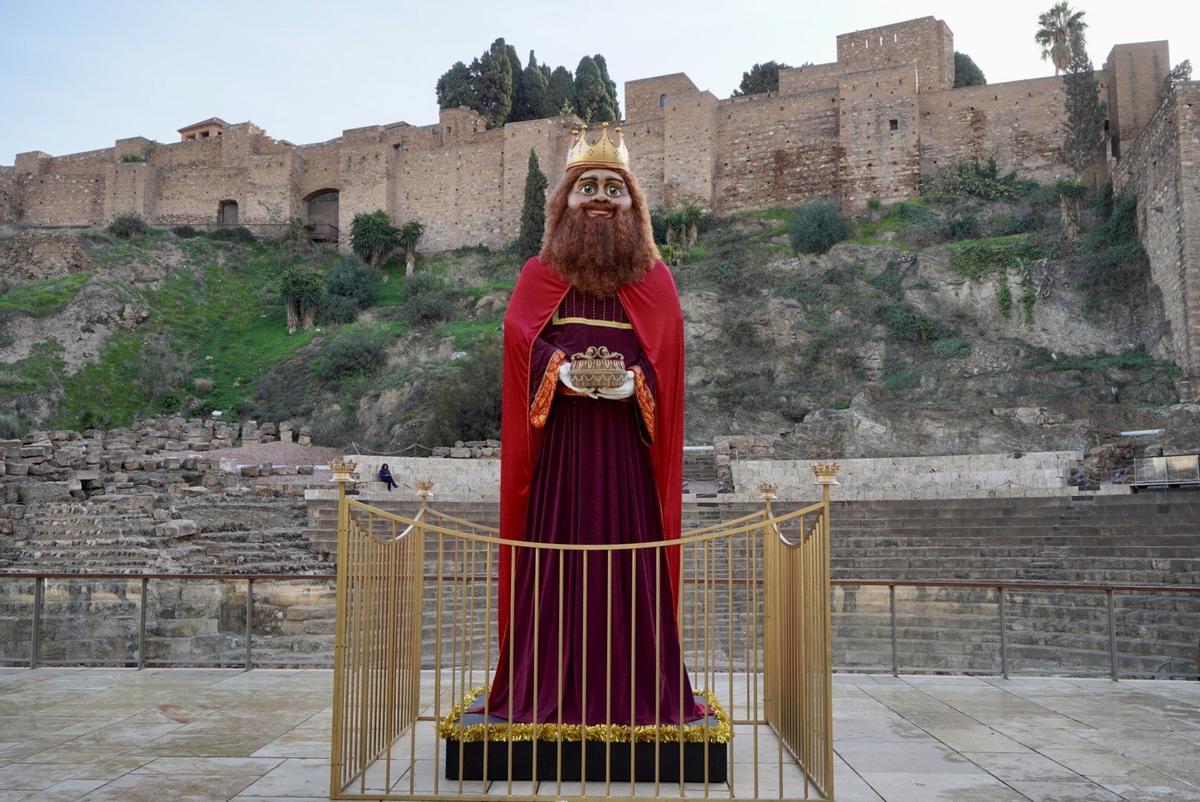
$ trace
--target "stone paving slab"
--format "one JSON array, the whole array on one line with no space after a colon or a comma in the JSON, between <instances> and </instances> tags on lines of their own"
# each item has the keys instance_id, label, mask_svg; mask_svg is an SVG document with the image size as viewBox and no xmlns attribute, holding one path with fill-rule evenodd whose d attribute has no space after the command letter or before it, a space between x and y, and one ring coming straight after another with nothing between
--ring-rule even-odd
<instances>
[{"instance_id":1,"label":"stone paving slab","mask_svg":"<svg viewBox=\"0 0 1200 802\"><path fill-rule=\"evenodd\" d=\"M1078 679L838 674L834 680L837 801L841 802L972 801L1200 800L1200 683ZM47 669L0 669L0 800L111 800L115 801L308 800L327 798L332 676L329 670ZM431 727L418 730L414 788L430 790L435 762L424 758L435 746ZM732 755L741 783L750 779L748 727L739 727ZM523 782L513 792L564 799L579 791L578 784L542 783L539 789ZM760 771L760 794L773 797L779 794L778 772ZM798 771L784 773L784 794L799 798ZM760 748L773 754L779 748L760 727ZM369 786L383 789L382 772L368 773ZM653 797L653 784L635 787L631 795ZM407 790L409 778L392 777L393 787ZM687 796L702 796L702 786L686 788ZM738 682L734 696L744 698L745 684ZM627 784L613 793L631 794Z\"/></svg>"}]
</instances>

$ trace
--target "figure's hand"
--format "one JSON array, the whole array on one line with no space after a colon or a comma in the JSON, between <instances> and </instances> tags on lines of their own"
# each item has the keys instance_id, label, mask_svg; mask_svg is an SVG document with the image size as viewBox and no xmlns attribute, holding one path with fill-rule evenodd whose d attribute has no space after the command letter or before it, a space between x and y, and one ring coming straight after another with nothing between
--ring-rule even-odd
<instances>
[{"instance_id":1,"label":"figure's hand","mask_svg":"<svg viewBox=\"0 0 1200 802\"><path fill-rule=\"evenodd\" d=\"M631 397L635 391L634 372L627 370L625 380L621 386L616 388L605 388L597 390L597 394L601 398L609 400L622 400Z\"/></svg>"},{"instance_id":2,"label":"figure's hand","mask_svg":"<svg viewBox=\"0 0 1200 802\"><path fill-rule=\"evenodd\" d=\"M594 399L599 398L598 391L594 388L582 388L575 386L571 381L570 376L571 362L566 362L560 366L558 371L559 375L559 381L570 390L576 393L590 397Z\"/></svg>"}]
</instances>

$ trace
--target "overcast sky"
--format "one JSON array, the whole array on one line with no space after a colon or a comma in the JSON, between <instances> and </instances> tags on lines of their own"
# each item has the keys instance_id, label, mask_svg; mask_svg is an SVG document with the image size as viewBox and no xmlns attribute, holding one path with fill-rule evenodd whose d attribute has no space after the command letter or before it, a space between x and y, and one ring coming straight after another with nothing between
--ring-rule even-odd
<instances>
[{"instance_id":1,"label":"overcast sky","mask_svg":"<svg viewBox=\"0 0 1200 802\"><path fill-rule=\"evenodd\" d=\"M252 120L274 137L305 144L337 137L343 129L404 120L417 126L436 122L435 80L455 60L469 61L500 35L515 46L524 64L532 47L540 61L574 68L583 54L603 53L615 82L683 71L700 87L726 98L752 63L774 59L794 65L835 61L837 34L928 15L943 19L954 33L955 49L970 55L992 83L1053 74L1033 40L1037 17L1053 0L966 3L943 0L853 0L823 4L790 0L735 0L658 3L615 0L536 2L511 1L271 2L264 0L182 2L79 2L0 0L0 164L12 164L15 153L39 149L57 155L112 146L116 139L140 135L165 143L178 140L177 128L214 115L233 123ZM1172 64L1191 58L1200 78L1200 3L1149 0L1133 3L1093 0L1072 5L1087 11L1089 53L1099 67L1114 43L1169 39Z\"/></svg>"}]
</instances>

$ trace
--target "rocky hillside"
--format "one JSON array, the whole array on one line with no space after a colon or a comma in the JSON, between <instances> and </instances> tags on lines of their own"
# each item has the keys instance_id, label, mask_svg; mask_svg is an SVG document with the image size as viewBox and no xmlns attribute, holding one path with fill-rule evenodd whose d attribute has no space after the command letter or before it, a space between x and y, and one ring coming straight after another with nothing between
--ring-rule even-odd
<instances>
[{"instance_id":1,"label":"rocky hillside","mask_svg":"<svg viewBox=\"0 0 1200 802\"><path fill-rule=\"evenodd\" d=\"M1120 430L1163 428L1166 447L1191 447L1200 440L1200 409L1178 403L1168 329L1135 252L1111 258L1116 216L1111 203L1083 213L1085 235L1076 244L1059 240L1057 203L1044 188L1026 187L985 200L967 195L878 207L852 222L852 237L819 256L793 254L788 235L789 209L707 220L676 268L688 330L688 441L709 442L718 435L750 433L773 437L777 454L861 456L1082 448L1107 440ZM333 250L277 242L229 241L155 231L124 240L107 233L20 234L0 240L0 436L14 436L34 426L77 429L120 425L151 414L221 414L311 425L316 444L387 451L493 437L497 434L500 318L520 264L513 254L474 249L424 256L411 279L390 262L362 312L327 300L314 328L289 335L278 283L287 270L304 269L325 276L343 260Z\"/></svg>"}]
</instances>

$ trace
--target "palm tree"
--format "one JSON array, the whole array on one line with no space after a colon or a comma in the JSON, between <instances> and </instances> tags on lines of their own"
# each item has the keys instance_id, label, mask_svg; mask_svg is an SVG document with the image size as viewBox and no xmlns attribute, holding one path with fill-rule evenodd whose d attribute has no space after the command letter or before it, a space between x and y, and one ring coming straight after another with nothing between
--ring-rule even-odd
<instances>
[{"instance_id":1,"label":"palm tree","mask_svg":"<svg viewBox=\"0 0 1200 802\"><path fill-rule=\"evenodd\" d=\"M1055 67L1055 76L1067 68L1072 52L1083 48L1085 44L1084 30L1088 24L1083 21L1084 11L1073 11L1066 2L1058 2L1050 10L1040 15L1038 20L1040 27L1034 39L1042 48L1041 56L1043 60L1051 60Z\"/></svg>"},{"instance_id":2,"label":"palm tree","mask_svg":"<svg viewBox=\"0 0 1200 802\"><path fill-rule=\"evenodd\" d=\"M294 268L283 273L280 285L280 293L286 307L289 334L294 334L299 328L312 329L315 325L315 316L323 294L323 284L320 276L312 271Z\"/></svg>"},{"instance_id":3,"label":"palm tree","mask_svg":"<svg viewBox=\"0 0 1200 802\"><path fill-rule=\"evenodd\" d=\"M406 223L400 231L398 240L400 247L404 250L406 265L405 276L413 276L416 254L416 246L424 231L424 225L414 220Z\"/></svg>"}]
</instances>

